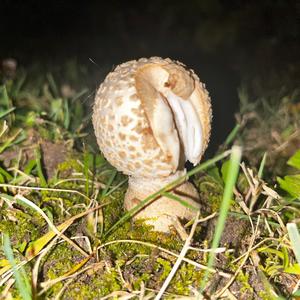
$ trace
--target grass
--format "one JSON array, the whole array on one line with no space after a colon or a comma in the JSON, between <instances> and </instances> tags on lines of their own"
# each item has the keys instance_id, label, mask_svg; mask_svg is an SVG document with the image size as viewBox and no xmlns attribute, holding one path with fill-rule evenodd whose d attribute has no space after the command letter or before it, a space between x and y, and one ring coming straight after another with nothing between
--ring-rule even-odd
<instances>
[{"instance_id":1,"label":"grass","mask_svg":"<svg viewBox=\"0 0 300 300\"><path fill-rule=\"evenodd\" d=\"M265 100L251 102L245 88L240 90L241 106L237 124L214 157L202 162L185 175L146 198L130 211L124 213L122 205L128 179L110 166L98 150L87 121L90 116L89 107L82 103L94 92L87 87L73 81L68 86L68 93L56 77L55 71L44 76L30 77L23 70L13 79L5 80L0 88L0 219L1 244L0 255L0 298L9 299L123 299L181 299L225 298L232 299L291 299L300 293L299 238L300 197L298 135L300 114L294 92L279 98L274 106L270 107ZM163 195L188 206L182 199L170 193L171 188L188 179L194 182L205 204L200 216L181 226L187 233L187 239L182 241L176 231L166 234L154 232L142 222L131 223L131 217L158 196ZM254 117L260 122L253 122Z\"/></svg>"},{"instance_id":2,"label":"grass","mask_svg":"<svg viewBox=\"0 0 300 300\"><path fill-rule=\"evenodd\" d=\"M14 276L16 282L16 286L23 300L28 300L32 299L32 296L30 283L28 278L22 266L18 269L15 262L13 254L13 249L11 248L11 244L8 235L4 233L3 238L3 249L6 256L12 268Z\"/></svg>"}]
</instances>

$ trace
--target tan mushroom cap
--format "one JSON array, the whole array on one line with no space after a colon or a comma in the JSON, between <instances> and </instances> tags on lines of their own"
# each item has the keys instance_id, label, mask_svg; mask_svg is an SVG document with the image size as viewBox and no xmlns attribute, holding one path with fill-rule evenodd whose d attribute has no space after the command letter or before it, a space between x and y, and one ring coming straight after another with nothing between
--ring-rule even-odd
<instances>
[{"instance_id":1,"label":"tan mushroom cap","mask_svg":"<svg viewBox=\"0 0 300 300\"><path fill-rule=\"evenodd\" d=\"M178 62L157 57L153 57L148 59L144 58L127 62L117 66L115 70L107 75L96 94L93 117L95 133L99 146L104 155L110 163L123 173L137 177L151 177L155 176L162 177L168 176L183 167L183 162L189 159L195 164L199 162L208 144L211 127L211 110L210 99L207 91L195 73L191 70L186 69L184 65Z\"/></svg>"}]
</instances>

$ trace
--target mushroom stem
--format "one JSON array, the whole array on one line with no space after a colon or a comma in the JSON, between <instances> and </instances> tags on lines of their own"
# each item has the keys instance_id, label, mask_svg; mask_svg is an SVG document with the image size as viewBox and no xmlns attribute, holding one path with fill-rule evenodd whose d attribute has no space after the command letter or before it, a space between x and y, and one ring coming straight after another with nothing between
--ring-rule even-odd
<instances>
[{"instance_id":1,"label":"mushroom stem","mask_svg":"<svg viewBox=\"0 0 300 300\"><path fill-rule=\"evenodd\" d=\"M184 219L189 220L196 216L197 211L192 209L173 199L164 196L160 196L140 210L134 217L134 219L144 219L147 225L152 225L155 231L168 232L170 231L170 226L174 225L177 219ZM140 203L143 199L159 190L169 183L184 175L186 170L182 171L177 171L176 173L164 178L145 178L129 177L129 186L125 196L124 206L126 210L130 210ZM175 187L170 193L178 197L183 200L188 204L196 208L200 209L199 199L199 195L195 187L189 182L184 182Z\"/></svg>"}]
</instances>

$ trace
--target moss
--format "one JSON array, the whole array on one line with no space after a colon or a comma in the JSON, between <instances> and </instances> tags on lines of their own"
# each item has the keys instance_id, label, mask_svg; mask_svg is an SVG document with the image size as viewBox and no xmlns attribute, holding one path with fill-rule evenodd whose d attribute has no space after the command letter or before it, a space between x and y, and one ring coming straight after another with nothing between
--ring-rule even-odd
<instances>
[{"instance_id":1,"label":"moss","mask_svg":"<svg viewBox=\"0 0 300 300\"><path fill-rule=\"evenodd\" d=\"M59 164L57 168L57 171L63 173L76 172L74 171L81 172L83 171L82 165L80 165L77 159L69 157L65 162Z\"/></svg>"},{"instance_id":2,"label":"moss","mask_svg":"<svg viewBox=\"0 0 300 300\"><path fill-rule=\"evenodd\" d=\"M201 196L201 202L204 203L208 203L209 205L209 210L213 212L218 211L222 200L223 190L223 183L218 179L211 175L202 175L195 179L195 184Z\"/></svg>"},{"instance_id":3,"label":"moss","mask_svg":"<svg viewBox=\"0 0 300 300\"><path fill-rule=\"evenodd\" d=\"M42 139L51 141L55 141L56 136L54 131L52 130L48 130L50 129L45 126L36 126L36 128L38 131L39 135Z\"/></svg>"},{"instance_id":4,"label":"moss","mask_svg":"<svg viewBox=\"0 0 300 300\"><path fill-rule=\"evenodd\" d=\"M71 269L80 259L76 250L66 243L62 243L54 247L49 253L42 261L43 277L47 280L51 280L63 275ZM63 286L63 282L58 282L60 283L54 285L47 293L48 296L52 295L56 295Z\"/></svg>"},{"instance_id":5,"label":"moss","mask_svg":"<svg viewBox=\"0 0 300 300\"><path fill-rule=\"evenodd\" d=\"M191 286L198 288L200 284L202 278L203 272L201 271L197 271L194 266L191 265L186 263L183 263L173 280L172 280L170 288L171 291L177 294L184 295L189 295L191 290Z\"/></svg>"},{"instance_id":6,"label":"moss","mask_svg":"<svg viewBox=\"0 0 300 300\"><path fill-rule=\"evenodd\" d=\"M253 288L249 282L249 274L246 273L241 270L237 274L235 282L238 285L240 293L247 293L248 295L252 295L255 293L254 292ZM224 254L227 259L227 266L223 269L230 270L233 272L233 273L237 271L238 265L232 263L233 260L234 262L235 257L233 253L225 252L225 254Z\"/></svg>"},{"instance_id":7,"label":"moss","mask_svg":"<svg viewBox=\"0 0 300 300\"><path fill-rule=\"evenodd\" d=\"M100 290L99 286L94 284L94 282L91 282L91 284L83 284L80 281L73 284L65 291L64 296L68 299L79 299L77 300L86 299L97 299L97 296L103 295Z\"/></svg>"},{"instance_id":8,"label":"moss","mask_svg":"<svg viewBox=\"0 0 300 300\"><path fill-rule=\"evenodd\" d=\"M110 268L107 272L100 274L95 273L91 275L85 274L76 282L70 285L66 291L64 296L68 299L97 299L102 296L107 295L113 292L113 291L117 291L122 290L122 286L120 280L119 273L114 268Z\"/></svg>"},{"instance_id":9,"label":"moss","mask_svg":"<svg viewBox=\"0 0 300 300\"><path fill-rule=\"evenodd\" d=\"M7 209L3 212L2 216L3 220L0 223L0 232L5 232L11 237L12 243L18 247L23 241L28 242L37 238L40 234L40 232L46 223L42 217L30 209L27 208L23 211L16 209Z\"/></svg>"},{"instance_id":10,"label":"moss","mask_svg":"<svg viewBox=\"0 0 300 300\"><path fill-rule=\"evenodd\" d=\"M253 289L249 283L249 275L244 273L245 272L240 271L237 276L236 278L239 283L241 283L241 290L239 290L243 293L244 292L251 292L249 293L253 294Z\"/></svg>"},{"instance_id":11,"label":"moss","mask_svg":"<svg viewBox=\"0 0 300 300\"><path fill-rule=\"evenodd\" d=\"M53 279L57 277L62 275L72 268L73 265L76 260L78 261L78 252L71 246L65 243L63 243L54 247L50 253L46 256L44 263L44 267L46 271L45 276L45 278L49 279Z\"/></svg>"},{"instance_id":12,"label":"moss","mask_svg":"<svg viewBox=\"0 0 300 300\"><path fill-rule=\"evenodd\" d=\"M164 259L160 258L157 259L157 264L158 264L162 267L163 271L161 274L160 278L158 279L161 281L165 280L167 277L172 268L171 263L168 261Z\"/></svg>"},{"instance_id":13,"label":"moss","mask_svg":"<svg viewBox=\"0 0 300 300\"><path fill-rule=\"evenodd\" d=\"M147 242L154 244L158 246L164 247L170 250L174 250L179 251L182 246L182 242L179 237L175 234L167 234L153 231L151 226L146 225L142 220L137 220L133 225L131 221L128 221L120 226L116 231L109 236L108 241L125 239L142 241ZM118 259L122 256L124 252L129 256L132 256L136 254L150 254L153 249L149 246L135 243L129 243L120 243L114 244L108 247L109 250L113 252L114 256Z\"/></svg>"},{"instance_id":14,"label":"moss","mask_svg":"<svg viewBox=\"0 0 300 300\"><path fill-rule=\"evenodd\" d=\"M274 296L273 298L271 294L266 291L259 291L258 293L259 297L263 300L267 300L274 299Z\"/></svg>"},{"instance_id":15,"label":"moss","mask_svg":"<svg viewBox=\"0 0 300 300\"><path fill-rule=\"evenodd\" d=\"M141 289L141 285L142 283L147 284L150 280L153 275L150 273L143 273L141 274L140 274L138 278L134 281L133 286L133 287L135 290L139 290Z\"/></svg>"},{"instance_id":16,"label":"moss","mask_svg":"<svg viewBox=\"0 0 300 300\"><path fill-rule=\"evenodd\" d=\"M119 273L115 268L110 267L104 271L102 267L99 271L96 267L95 270L91 269L77 276L75 280L71 283L65 291L63 296L67 299L96 299L102 296L107 295L115 291L122 290L122 286ZM51 288L47 294L47 296L54 295L60 291L64 284L62 281ZM56 278L57 274L53 277Z\"/></svg>"},{"instance_id":17,"label":"moss","mask_svg":"<svg viewBox=\"0 0 300 300\"><path fill-rule=\"evenodd\" d=\"M105 224L104 230L107 231L116 221L120 219L120 218L124 213L123 205L125 192L126 191L123 190L119 191L115 191L108 196L101 199L100 198L101 203L110 203L103 208L104 218L104 226Z\"/></svg>"}]
</instances>

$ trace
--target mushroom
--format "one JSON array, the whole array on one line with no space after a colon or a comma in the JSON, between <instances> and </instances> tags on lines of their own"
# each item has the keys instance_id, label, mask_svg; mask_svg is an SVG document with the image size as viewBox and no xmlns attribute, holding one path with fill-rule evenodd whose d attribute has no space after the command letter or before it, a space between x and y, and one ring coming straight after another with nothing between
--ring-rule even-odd
<instances>
[{"instance_id":1,"label":"mushroom","mask_svg":"<svg viewBox=\"0 0 300 300\"><path fill-rule=\"evenodd\" d=\"M211 111L210 98L204 84L201 83L198 77L193 71L186 68L182 63L168 59L164 59L157 57L152 57L126 62L116 67L114 71L108 74L98 90L95 99L93 118L93 122L95 133L99 147L108 161L120 171L129 176L129 185L125 197L124 204L125 210L130 210L146 197L162 188L167 184L186 174L185 162L189 161L195 165L199 162L208 144L211 127ZM160 196L137 213L134 218L145 219L146 224L152 225L156 231L169 232L170 226L182 219L190 220L196 215L195 211L168 197ZM199 196L195 187L189 182L184 182L175 187L171 192L193 206L200 209Z\"/></svg>"}]
</instances>

